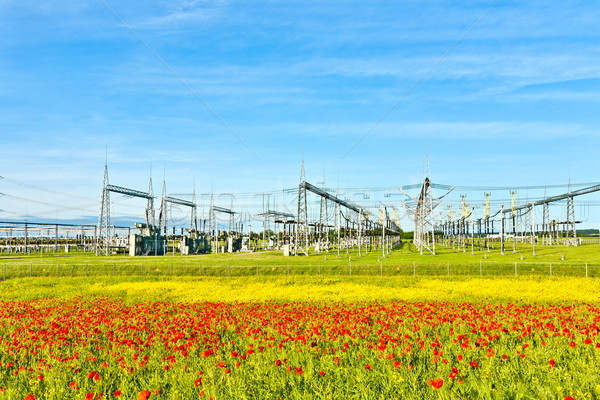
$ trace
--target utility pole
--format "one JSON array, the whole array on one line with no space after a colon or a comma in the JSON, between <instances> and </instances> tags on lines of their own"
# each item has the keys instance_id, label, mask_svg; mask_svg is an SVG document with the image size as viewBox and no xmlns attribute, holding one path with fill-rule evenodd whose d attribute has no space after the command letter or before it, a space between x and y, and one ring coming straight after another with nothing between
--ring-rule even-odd
<instances>
[{"instance_id":1,"label":"utility pole","mask_svg":"<svg viewBox=\"0 0 600 400\"><path fill-rule=\"evenodd\" d=\"M533 256L536 256L535 249L535 242L536 238L535 233L535 220L534 209L534 205L532 202L530 207L531 219L531 239L533 250Z\"/></svg>"},{"instance_id":2,"label":"utility pole","mask_svg":"<svg viewBox=\"0 0 600 400\"><path fill-rule=\"evenodd\" d=\"M501 205L500 218L501 218L500 231L501 253L501 255L504 255L504 218L503 205Z\"/></svg>"},{"instance_id":3,"label":"utility pole","mask_svg":"<svg viewBox=\"0 0 600 400\"><path fill-rule=\"evenodd\" d=\"M513 241L513 254L516 254L516 218L515 211L516 205L515 196L516 192L515 191L511 191L511 213L512 221Z\"/></svg>"},{"instance_id":4,"label":"utility pole","mask_svg":"<svg viewBox=\"0 0 600 400\"><path fill-rule=\"evenodd\" d=\"M339 204L336 203L337 225L337 256L340 257L340 245L341 245L340 241L341 235L340 236L341 224L341 212ZM336 193L336 196L339 196L339 193Z\"/></svg>"},{"instance_id":5,"label":"utility pole","mask_svg":"<svg viewBox=\"0 0 600 400\"><path fill-rule=\"evenodd\" d=\"M387 219L387 213L384 206L384 212L382 224L382 257L385 258L386 258L385 246L385 231Z\"/></svg>"},{"instance_id":6,"label":"utility pole","mask_svg":"<svg viewBox=\"0 0 600 400\"><path fill-rule=\"evenodd\" d=\"M474 255L474 207L472 207L471 212L471 255Z\"/></svg>"}]
</instances>

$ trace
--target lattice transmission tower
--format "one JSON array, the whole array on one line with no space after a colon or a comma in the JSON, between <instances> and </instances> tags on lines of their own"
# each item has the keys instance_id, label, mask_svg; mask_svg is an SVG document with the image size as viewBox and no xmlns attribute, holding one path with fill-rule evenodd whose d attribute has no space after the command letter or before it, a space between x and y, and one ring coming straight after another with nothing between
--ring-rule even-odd
<instances>
[{"instance_id":1,"label":"lattice transmission tower","mask_svg":"<svg viewBox=\"0 0 600 400\"><path fill-rule=\"evenodd\" d=\"M154 200L152 180L151 175L149 181L148 195L146 211L146 223L148 227L150 227L154 228L155 226Z\"/></svg>"},{"instance_id":2,"label":"lattice transmission tower","mask_svg":"<svg viewBox=\"0 0 600 400\"><path fill-rule=\"evenodd\" d=\"M298 205L296 233L295 255L298 255L300 251L306 255L309 255L308 231L308 224L307 201L306 188L303 184L305 181L305 174L304 163L302 159L298 197Z\"/></svg>"},{"instance_id":3,"label":"lattice transmission tower","mask_svg":"<svg viewBox=\"0 0 600 400\"><path fill-rule=\"evenodd\" d=\"M105 165L104 176L102 189L100 215L99 215L97 240L96 255L101 255L110 256L111 223L110 218L110 198L108 171L106 162Z\"/></svg>"},{"instance_id":4,"label":"lattice transmission tower","mask_svg":"<svg viewBox=\"0 0 600 400\"><path fill-rule=\"evenodd\" d=\"M434 218L433 214L434 210L440 203L442 198L451 192L455 187L450 188L443 196L434 199L432 192L432 184L430 178L429 160L427 155L424 176L419 195L417 198L412 197L403 191L405 195L413 201L414 205L408 205L405 201L403 204L407 210L414 218L414 235L413 242L422 255L425 250L435 254L434 227Z\"/></svg>"},{"instance_id":5,"label":"lattice transmission tower","mask_svg":"<svg viewBox=\"0 0 600 400\"><path fill-rule=\"evenodd\" d=\"M323 247L326 243L328 249L329 239L328 217L327 208L327 198L321 195L320 200L319 228L319 248L322 253ZM322 190L324 191L326 190L325 177L323 175Z\"/></svg>"},{"instance_id":6,"label":"lattice transmission tower","mask_svg":"<svg viewBox=\"0 0 600 400\"><path fill-rule=\"evenodd\" d=\"M575 214L574 203L574 199L572 195L567 198L567 218L566 223L567 227L566 232L566 240L568 244L576 246L578 245L577 239L576 228ZM569 178L569 187L568 189L569 193L572 193L571 185L571 181Z\"/></svg>"},{"instance_id":7,"label":"lattice transmission tower","mask_svg":"<svg viewBox=\"0 0 600 400\"><path fill-rule=\"evenodd\" d=\"M163 180L162 193L161 197L161 201L159 214L158 231L163 233L164 236L167 237L167 221L168 223L167 214L167 200L166 183L164 179Z\"/></svg>"}]
</instances>

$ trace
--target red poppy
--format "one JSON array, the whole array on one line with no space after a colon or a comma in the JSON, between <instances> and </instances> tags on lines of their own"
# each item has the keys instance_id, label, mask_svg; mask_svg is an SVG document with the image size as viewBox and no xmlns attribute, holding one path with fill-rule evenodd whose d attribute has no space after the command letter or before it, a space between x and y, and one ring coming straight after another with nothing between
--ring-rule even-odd
<instances>
[{"instance_id":1,"label":"red poppy","mask_svg":"<svg viewBox=\"0 0 600 400\"><path fill-rule=\"evenodd\" d=\"M437 390L437 389L441 388L443 384L443 380L440 378L433 380L429 380L429 382L428 382L433 388Z\"/></svg>"},{"instance_id":2,"label":"red poppy","mask_svg":"<svg viewBox=\"0 0 600 400\"><path fill-rule=\"evenodd\" d=\"M550 367L551 368L555 367L556 362L555 361L554 359L550 359L549 361Z\"/></svg>"},{"instance_id":3,"label":"red poppy","mask_svg":"<svg viewBox=\"0 0 600 400\"><path fill-rule=\"evenodd\" d=\"M150 396L151 392L148 390L144 390L139 393L138 398L137 400L147 400Z\"/></svg>"}]
</instances>

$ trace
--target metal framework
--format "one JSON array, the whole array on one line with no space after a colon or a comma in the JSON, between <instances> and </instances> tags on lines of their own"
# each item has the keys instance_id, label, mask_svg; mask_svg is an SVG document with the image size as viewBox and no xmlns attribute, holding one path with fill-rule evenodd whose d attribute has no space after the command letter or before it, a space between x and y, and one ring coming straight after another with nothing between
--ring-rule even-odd
<instances>
[{"instance_id":1,"label":"metal framework","mask_svg":"<svg viewBox=\"0 0 600 400\"><path fill-rule=\"evenodd\" d=\"M101 205L98 223L98 238L96 250L96 255L101 255L110 256L110 246L109 242L111 235L110 226L111 228L110 213L110 194L107 164L105 164L105 168L101 198Z\"/></svg>"},{"instance_id":2,"label":"metal framework","mask_svg":"<svg viewBox=\"0 0 600 400\"><path fill-rule=\"evenodd\" d=\"M297 226L295 232L295 247L294 254L297 256L299 252L309 255L309 245L308 238L309 232L308 221L307 198L307 185L305 181L305 175L304 162L302 161L299 187L298 194Z\"/></svg>"},{"instance_id":3,"label":"metal framework","mask_svg":"<svg viewBox=\"0 0 600 400\"><path fill-rule=\"evenodd\" d=\"M417 198L412 197L405 192L402 188L398 188L415 204L411 205L403 201L404 206L414 219L414 233L413 242L420 252L428 251L435 255L435 239L434 220L433 213L435 209L440 203L443 197L449 194L454 188L450 188L444 195L438 198L434 199L432 195L432 185L428 173L421 186L421 189Z\"/></svg>"}]
</instances>

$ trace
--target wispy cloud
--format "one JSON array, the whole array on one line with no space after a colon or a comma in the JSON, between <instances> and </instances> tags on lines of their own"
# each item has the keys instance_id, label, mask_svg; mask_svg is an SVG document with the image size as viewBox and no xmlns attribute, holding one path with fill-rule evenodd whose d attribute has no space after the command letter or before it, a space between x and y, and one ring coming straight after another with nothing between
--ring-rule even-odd
<instances>
[{"instance_id":1,"label":"wispy cloud","mask_svg":"<svg viewBox=\"0 0 600 400\"><path fill-rule=\"evenodd\" d=\"M157 15L150 16L142 20L131 21L134 28L148 29L167 28L181 28L215 19L222 15L229 2L225 0L185 0L183 1L166 3L167 7L163 12Z\"/></svg>"}]
</instances>

